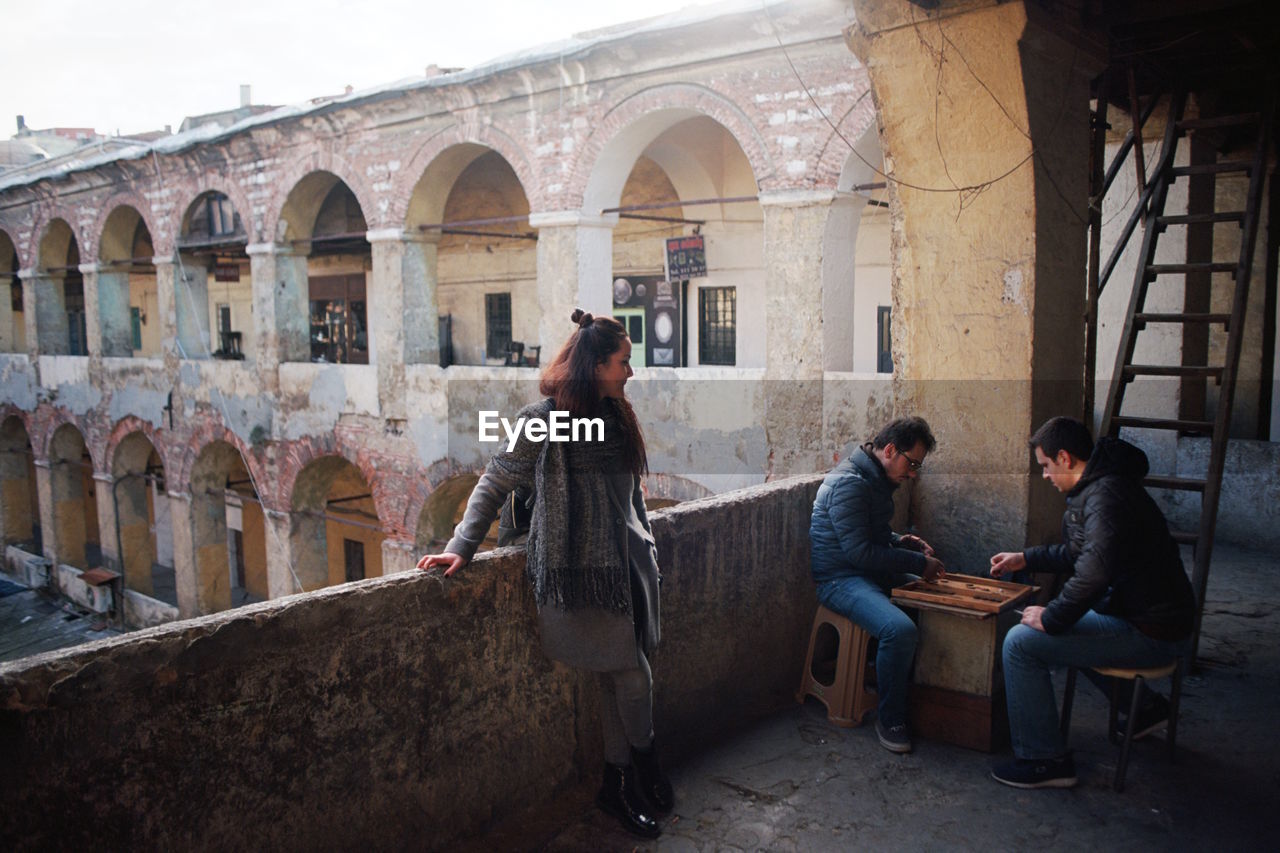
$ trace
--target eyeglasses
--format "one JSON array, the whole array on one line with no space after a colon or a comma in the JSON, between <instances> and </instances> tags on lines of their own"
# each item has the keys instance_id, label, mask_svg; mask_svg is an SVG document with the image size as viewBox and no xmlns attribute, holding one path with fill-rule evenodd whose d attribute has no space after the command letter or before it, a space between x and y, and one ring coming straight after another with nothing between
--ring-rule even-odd
<instances>
[{"instance_id":1,"label":"eyeglasses","mask_svg":"<svg viewBox=\"0 0 1280 853\"><path fill-rule=\"evenodd\" d=\"M914 459L905 453L900 454L907 460L910 470L914 472L918 472L923 468L924 460L922 459L918 461Z\"/></svg>"}]
</instances>

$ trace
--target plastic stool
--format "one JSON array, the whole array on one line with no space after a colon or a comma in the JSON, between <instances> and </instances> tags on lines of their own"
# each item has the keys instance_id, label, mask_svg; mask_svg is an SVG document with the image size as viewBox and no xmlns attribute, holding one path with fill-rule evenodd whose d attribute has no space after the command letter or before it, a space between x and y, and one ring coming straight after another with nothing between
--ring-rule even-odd
<instances>
[{"instance_id":1,"label":"plastic stool","mask_svg":"<svg viewBox=\"0 0 1280 853\"><path fill-rule=\"evenodd\" d=\"M1114 791L1122 792L1142 693L1147 680L1172 676L1172 682L1169 700L1169 715L1166 738L1170 761L1175 759L1177 725L1184 661L1180 656L1169 664L1148 668L1092 667L1096 672L1116 680L1109 706L1108 738L1115 743L1118 723L1118 688L1120 679L1134 682L1127 722L1113 784ZM1071 667L1068 672L1060 724L1062 737L1065 744L1069 731L1077 668Z\"/></svg>"},{"instance_id":2,"label":"plastic stool","mask_svg":"<svg viewBox=\"0 0 1280 853\"><path fill-rule=\"evenodd\" d=\"M829 721L838 726L853 727L860 725L866 713L877 707L878 693L865 685L867 654L870 638L867 632L844 617L819 605L813 624L808 651L796 700L801 703L811 694L827 706ZM835 661L814 659L819 633L827 625L839 635ZM829 683L823 682L815 672L816 667L832 677Z\"/></svg>"}]
</instances>

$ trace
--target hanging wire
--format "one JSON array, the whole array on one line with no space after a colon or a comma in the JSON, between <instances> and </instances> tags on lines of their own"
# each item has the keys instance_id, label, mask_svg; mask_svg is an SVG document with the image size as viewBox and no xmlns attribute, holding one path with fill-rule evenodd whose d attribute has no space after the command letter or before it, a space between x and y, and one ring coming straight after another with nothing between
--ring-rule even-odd
<instances>
[{"instance_id":1,"label":"hanging wire","mask_svg":"<svg viewBox=\"0 0 1280 853\"><path fill-rule=\"evenodd\" d=\"M890 175L863 157L818 102L811 88L800 73L783 41L775 21L768 8L768 0L761 0L762 8L781 52L796 79L820 116L846 145L852 154L875 174L894 184L921 192L934 193L952 193L958 196L961 211L992 186L1010 176L1038 154L1034 145L1028 154L996 176L988 180L963 186L941 187L927 186ZM974 71L967 59L951 39L942 32L942 22L938 19L939 32L943 35L944 43L950 44L969 72L1016 128L1030 140L1029 133L1016 123L1009 111L989 87ZM941 89L942 64L945 58L941 49L936 48L924 38L912 8L912 22L922 43L939 64L935 100L935 117ZM1082 222L1086 222L1068 201L1041 156L1040 163L1049 181L1075 217ZM1051 137L1065 113L1067 100L1065 91L1057 118L1046 135ZM1075 47L1068 76L1075 71L1079 48ZM950 173L939 140L938 144L944 170L950 179ZM850 110L871 94L869 88L858 99ZM935 118L935 136L938 123Z\"/></svg>"}]
</instances>

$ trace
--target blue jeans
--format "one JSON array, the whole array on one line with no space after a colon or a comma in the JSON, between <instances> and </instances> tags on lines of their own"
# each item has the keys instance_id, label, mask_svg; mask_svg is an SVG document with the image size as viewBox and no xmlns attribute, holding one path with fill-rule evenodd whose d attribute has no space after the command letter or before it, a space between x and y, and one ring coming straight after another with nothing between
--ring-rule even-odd
<instances>
[{"instance_id":1,"label":"blue jeans","mask_svg":"<svg viewBox=\"0 0 1280 853\"><path fill-rule=\"evenodd\" d=\"M917 641L917 628L909 616L890 601L887 588L866 577L847 576L820 583L817 588L818 601L825 607L848 618L879 640L876 661L879 721L886 727L905 724L907 720L906 693ZM899 577L900 582L911 580L912 576L904 575Z\"/></svg>"},{"instance_id":2,"label":"blue jeans","mask_svg":"<svg viewBox=\"0 0 1280 853\"><path fill-rule=\"evenodd\" d=\"M1067 666L1086 667L1100 666L1129 667L1157 666L1170 662L1181 652L1185 643L1158 640L1145 635L1131 623L1119 617L1100 614L1091 610L1066 632L1054 636L1020 624L1008 631L1003 644L1003 665L1013 749L1018 758L1037 760L1062 757L1066 752L1059 728L1059 709L1050 677L1050 668Z\"/></svg>"}]
</instances>

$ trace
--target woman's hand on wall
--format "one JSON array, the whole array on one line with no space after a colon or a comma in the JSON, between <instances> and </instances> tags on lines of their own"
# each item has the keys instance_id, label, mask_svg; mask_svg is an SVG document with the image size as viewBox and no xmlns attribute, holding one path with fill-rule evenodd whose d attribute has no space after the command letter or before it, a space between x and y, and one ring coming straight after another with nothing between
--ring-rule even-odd
<instances>
[{"instance_id":1,"label":"woman's hand on wall","mask_svg":"<svg viewBox=\"0 0 1280 853\"><path fill-rule=\"evenodd\" d=\"M431 554L423 556L417 564L417 569L427 570L441 566L445 567L444 576L449 577L465 565L469 561L460 555L450 552L439 554Z\"/></svg>"}]
</instances>

